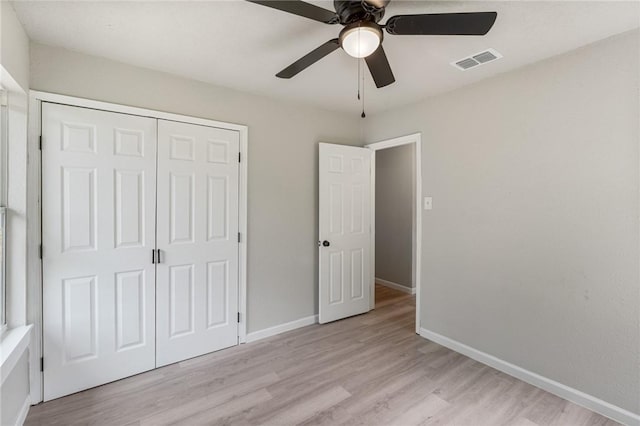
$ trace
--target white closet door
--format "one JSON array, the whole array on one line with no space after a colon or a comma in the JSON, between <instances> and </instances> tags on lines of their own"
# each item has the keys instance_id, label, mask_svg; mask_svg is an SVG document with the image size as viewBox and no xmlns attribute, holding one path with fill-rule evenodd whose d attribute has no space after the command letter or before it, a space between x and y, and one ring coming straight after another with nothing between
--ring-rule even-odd
<instances>
[{"instance_id":1,"label":"white closet door","mask_svg":"<svg viewBox=\"0 0 640 426\"><path fill-rule=\"evenodd\" d=\"M157 268L157 366L165 365L238 344L238 210L239 132L190 124L158 120L158 164L157 235L161 258Z\"/></svg>"},{"instance_id":2,"label":"white closet door","mask_svg":"<svg viewBox=\"0 0 640 426\"><path fill-rule=\"evenodd\" d=\"M155 368L155 268L151 261L151 254L155 244L155 208L156 120L148 118L55 104L42 103L43 160L42 199L43 205L43 281L44 399L48 400Z\"/></svg>"},{"instance_id":3,"label":"white closet door","mask_svg":"<svg viewBox=\"0 0 640 426\"><path fill-rule=\"evenodd\" d=\"M319 322L324 323L367 312L370 308L371 264L371 161L372 151L365 148L319 143L319 236L320 240L319 255Z\"/></svg>"}]
</instances>

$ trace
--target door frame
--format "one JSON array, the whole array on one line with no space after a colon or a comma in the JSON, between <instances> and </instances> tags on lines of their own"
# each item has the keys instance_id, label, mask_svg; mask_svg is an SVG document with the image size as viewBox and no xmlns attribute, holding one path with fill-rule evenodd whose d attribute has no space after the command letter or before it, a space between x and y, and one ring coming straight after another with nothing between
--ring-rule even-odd
<instances>
[{"instance_id":1,"label":"door frame","mask_svg":"<svg viewBox=\"0 0 640 426\"><path fill-rule=\"evenodd\" d=\"M27 247L27 300L28 322L34 325L30 348L30 394L31 404L36 404L43 401L43 372L37 368L43 355L42 310L43 306L42 287L42 263L39 252L42 241L42 183L41 179L42 161L40 146L42 110L42 102L46 102L166 120L238 131L240 139L239 192L239 231L241 235L239 244L238 273L238 310L240 314L238 329L238 344L246 343L247 327L247 253L248 233L247 218L248 196L248 126L165 112L40 91L30 90L29 95L28 137L27 200L27 230L28 234Z\"/></svg>"},{"instance_id":2,"label":"door frame","mask_svg":"<svg viewBox=\"0 0 640 426\"><path fill-rule=\"evenodd\" d=\"M371 221L372 225L371 230L371 295L370 297L371 309L375 308L375 188L375 173L376 169L375 156L376 151L405 145L414 144L415 148L414 157L415 164L414 185L414 204L412 212L412 278L415 285L416 295L416 317L415 326L416 334L420 334L421 290L422 216L422 176L421 133L415 133L409 135L388 139L365 145L365 148L370 148L373 152L371 167Z\"/></svg>"}]
</instances>

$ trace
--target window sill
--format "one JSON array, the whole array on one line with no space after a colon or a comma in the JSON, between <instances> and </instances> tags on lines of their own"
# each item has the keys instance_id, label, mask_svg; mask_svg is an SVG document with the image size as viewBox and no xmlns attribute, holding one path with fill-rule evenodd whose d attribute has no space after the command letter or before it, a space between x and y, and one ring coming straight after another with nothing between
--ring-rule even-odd
<instances>
[{"instance_id":1,"label":"window sill","mask_svg":"<svg viewBox=\"0 0 640 426\"><path fill-rule=\"evenodd\" d=\"M0 386L9 375L20 358L29 345L31 335L32 325L27 325L8 329L2 334L2 338L0 342Z\"/></svg>"}]
</instances>

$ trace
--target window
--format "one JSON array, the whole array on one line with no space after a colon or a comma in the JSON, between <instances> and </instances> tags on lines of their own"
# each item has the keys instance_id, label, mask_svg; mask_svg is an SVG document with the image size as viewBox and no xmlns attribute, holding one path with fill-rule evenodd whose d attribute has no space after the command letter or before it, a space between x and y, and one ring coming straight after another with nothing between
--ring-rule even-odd
<instances>
[{"instance_id":1,"label":"window","mask_svg":"<svg viewBox=\"0 0 640 426\"><path fill-rule=\"evenodd\" d=\"M0 330L5 328L6 322L6 225L7 185L8 176L7 169L8 123L8 110L7 93L0 87Z\"/></svg>"}]
</instances>

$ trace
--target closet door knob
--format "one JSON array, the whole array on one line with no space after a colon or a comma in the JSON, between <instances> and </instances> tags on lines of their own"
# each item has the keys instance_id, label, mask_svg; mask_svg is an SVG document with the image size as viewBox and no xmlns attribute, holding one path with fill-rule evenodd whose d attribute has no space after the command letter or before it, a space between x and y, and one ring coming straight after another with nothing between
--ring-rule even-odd
<instances>
[{"instance_id":1,"label":"closet door knob","mask_svg":"<svg viewBox=\"0 0 640 426\"><path fill-rule=\"evenodd\" d=\"M322 244L324 247L328 247L330 246L330 242L326 240L325 239L322 243Z\"/></svg>"}]
</instances>

